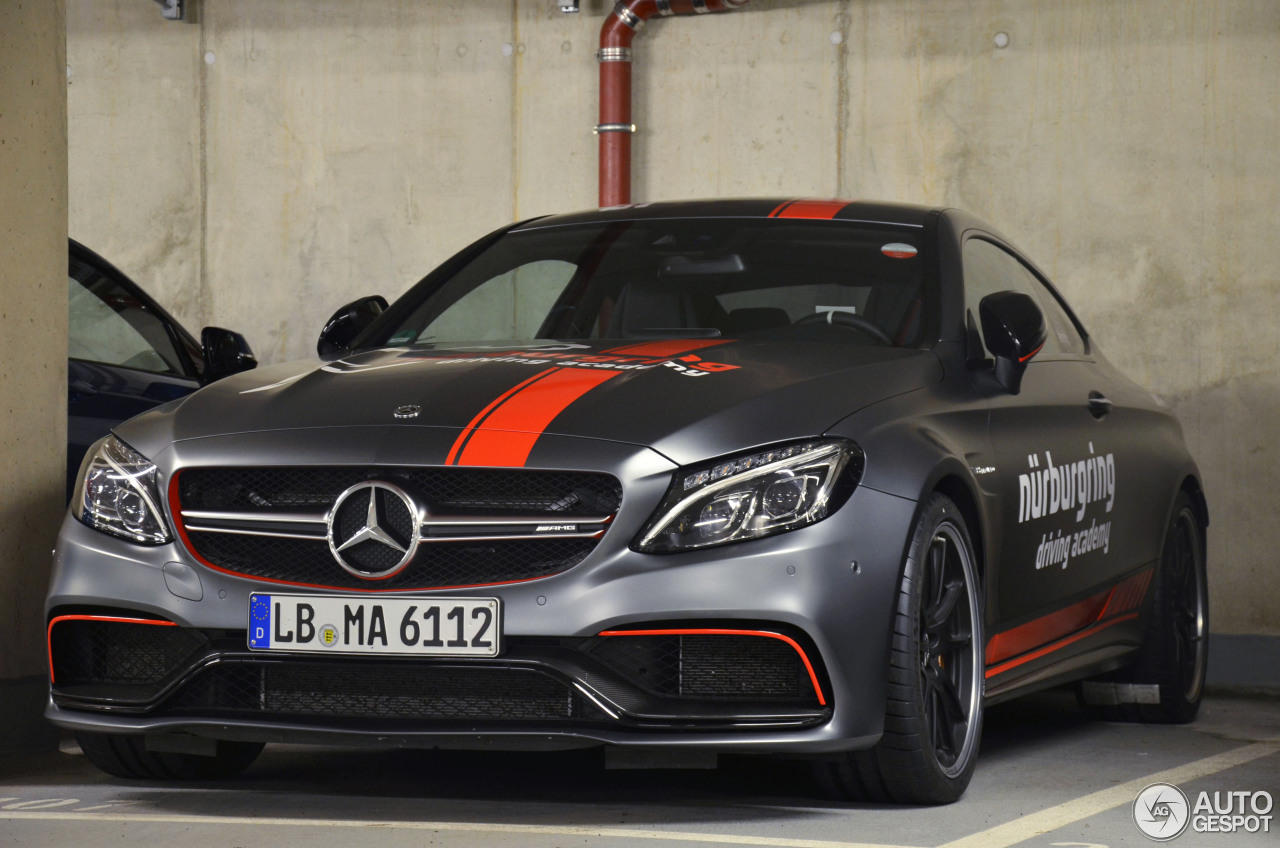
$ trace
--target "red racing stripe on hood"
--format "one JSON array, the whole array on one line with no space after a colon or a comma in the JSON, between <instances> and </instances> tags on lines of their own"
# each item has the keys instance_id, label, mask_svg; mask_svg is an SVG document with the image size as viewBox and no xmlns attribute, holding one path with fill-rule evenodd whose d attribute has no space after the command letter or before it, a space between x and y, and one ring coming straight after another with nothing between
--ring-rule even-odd
<instances>
[{"instance_id":1,"label":"red racing stripe on hood","mask_svg":"<svg viewBox=\"0 0 1280 848\"><path fill-rule=\"evenodd\" d=\"M514 395L532 384L541 380L560 369L556 368L549 368L523 381L505 392L489 404L468 423L453 445L446 459L446 465L455 465L459 453L467 444L470 438L495 410Z\"/></svg>"},{"instance_id":2,"label":"red racing stripe on hood","mask_svg":"<svg viewBox=\"0 0 1280 848\"><path fill-rule=\"evenodd\" d=\"M523 467L537 441L556 417L581 397L603 383L624 372L616 370L579 368L570 366L553 366L512 387L486 406L465 427L452 446L446 460L447 465L502 467ZM675 339L640 343L603 351L604 353L661 359L732 341L728 339Z\"/></svg>"},{"instance_id":3,"label":"red racing stripe on hood","mask_svg":"<svg viewBox=\"0 0 1280 848\"><path fill-rule=\"evenodd\" d=\"M527 382L498 401L491 410L481 416L461 434L450 455L450 465L519 467L525 464L534 445L553 419L579 398L602 383L622 373L617 371L562 368L546 372L535 380Z\"/></svg>"}]
</instances>

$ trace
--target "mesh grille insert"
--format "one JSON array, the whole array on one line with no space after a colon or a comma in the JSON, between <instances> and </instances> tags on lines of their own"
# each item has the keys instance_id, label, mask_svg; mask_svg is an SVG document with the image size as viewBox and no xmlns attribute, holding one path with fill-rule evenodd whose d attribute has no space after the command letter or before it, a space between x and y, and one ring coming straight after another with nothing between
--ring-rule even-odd
<instances>
[{"instance_id":1,"label":"mesh grille insert","mask_svg":"<svg viewBox=\"0 0 1280 848\"><path fill-rule=\"evenodd\" d=\"M608 515L617 511L622 495L620 484L610 475L598 473L444 467L440 468L333 467L287 468L198 468L182 470L178 489L183 509L259 512L307 510L327 511L344 490L365 480L378 479L399 485L439 513L574 516Z\"/></svg>"},{"instance_id":2,"label":"mesh grille insert","mask_svg":"<svg viewBox=\"0 0 1280 848\"><path fill-rule=\"evenodd\" d=\"M389 590L477 585L534 579L559 573L580 563L598 544L594 539L550 539L483 543L434 543L421 545L412 561L394 577L376 582L378 590ZM212 564L251 577L338 588L371 588L370 582L344 571L334 560L326 542L230 534L191 532L189 536L197 552Z\"/></svg>"},{"instance_id":3,"label":"mesh grille insert","mask_svg":"<svg viewBox=\"0 0 1280 848\"><path fill-rule=\"evenodd\" d=\"M814 689L800 655L789 645L779 639L747 635L662 635L658 636L613 636L600 639L590 650L591 654L632 683L652 693L669 697L720 699L753 699L814 700Z\"/></svg>"},{"instance_id":4,"label":"mesh grille insert","mask_svg":"<svg viewBox=\"0 0 1280 848\"><path fill-rule=\"evenodd\" d=\"M601 714L563 683L537 671L507 668L419 667L383 663L250 663L213 667L200 674L159 712L166 714L225 712L280 716L406 720L532 721L603 718Z\"/></svg>"},{"instance_id":5,"label":"mesh grille insert","mask_svg":"<svg viewBox=\"0 0 1280 848\"><path fill-rule=\"evenodd\" d=\"M56 622L50 635L51 660L57 687L85 685L158 685L187 664L207 647L209 641L198 631L172 626L91 620L66 620Z\"/></svg>"}]
</instances>

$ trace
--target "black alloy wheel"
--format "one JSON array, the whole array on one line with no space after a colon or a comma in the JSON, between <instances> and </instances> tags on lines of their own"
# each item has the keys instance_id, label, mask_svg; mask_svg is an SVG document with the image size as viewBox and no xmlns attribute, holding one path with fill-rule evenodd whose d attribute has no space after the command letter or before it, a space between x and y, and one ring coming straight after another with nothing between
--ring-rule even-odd
<instances>
[{"instance_id":1,"label":"black alloy wheel","mask_svg":"<svg viewBox=\"0 0 1280 848\"><path fill-rule=\"evenodd\" d=\"M1195 719L1199 709L1207 670L1209 619L1204 523L1186 492L1180 492L1175 501L1173 514L1165 534L1155 576L1154 591L1142 645L1132 666L1080 684L1076 694L1087 717L1105 720L1162 723L1187 723Z\"/></svg>"},{"instance_id":2,"label":"black alloy wheel","mask_svg":"<svg viewBox=\"0 0 1280 848\"><path fill-rule=\"evenodd\" d=\"M1207 663L1207 625L1208 617L1206 583L1200 541L1198 522L1189 506L1179 512L1171 529L1164 558L1164 566L1168 571L1170 616L1172 625L1172 666L1176 671L1181 703L1199 705Z\"/></svg>"},{"instance_id":3,"label":"black alloy wheel","mask_svg":"<svg viewBox=\"0 0 1280 848\"><path fill-rule=\"evenodd\" d=\"M952 803L963 794L972 776L982 731L984 667L981 593L974 550L961 512L949 498L937 493L923 502L903 571L894 613L884 734L871 750L850 752L816 763L815 774L825 792L841 799L924 804Z\"/></svg>"},{"instance_id":4,"label":"black alloy wheel","mask_svg":"<svg viewBox=\"0 0 1280 848\"><path fill-rule=\"evenodd\" d=\"M929 728L935 760L948 777L954 777L962 770L973 744L982 686L982 653L975 637L972 588L972 557L958 528L953 522L944 522L938 529L929 548L921 593L923 607L919 616L920 688L924 695L925 724Z\"/></svg>"}]
</instances>

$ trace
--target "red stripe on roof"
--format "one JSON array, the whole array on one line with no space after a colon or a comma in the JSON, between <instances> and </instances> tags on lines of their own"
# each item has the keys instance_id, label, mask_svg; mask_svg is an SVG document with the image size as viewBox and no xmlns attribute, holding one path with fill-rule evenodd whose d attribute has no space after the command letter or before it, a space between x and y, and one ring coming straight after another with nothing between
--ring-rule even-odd
<instances>
[{"instance_id":1,"label":"red stripe on roof","mask_svg":"<svg viewBox=\"0 0 1280 848\"><path fill-rule=\"evenodd\" d=\"M844 200L797 200L781 206L772 213L770 217L797 219L807 219L830 220L851 202Z\"/></svg>"},{"instance_id":2,"label":"red stripe on roof","mask_svg":"<svg viewBox=\"0 0 1280 848\"><path fill-rule=\"evenodd\" d=\"M727 339L711 339L701 340L679 339L641 343L607 350L603 353L637 356L665 357L726 343L733 340Z\"/></svg>"}]
</instances>

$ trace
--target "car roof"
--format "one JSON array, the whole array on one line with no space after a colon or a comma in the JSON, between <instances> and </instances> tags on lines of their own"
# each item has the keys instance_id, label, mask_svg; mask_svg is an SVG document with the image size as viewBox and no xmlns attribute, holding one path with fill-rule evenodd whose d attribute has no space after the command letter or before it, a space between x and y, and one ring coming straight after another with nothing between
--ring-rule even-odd
<instances>
[{"instance_id":1,"label":"car roof","mask_svg":"<svg viewBox=\"0 0 1280 848\"><path fill-rule=\"evenodd\" d=\"M856 221L920 227L943 210L939 208L908 204L830 199L751 198L740 199L691 200L637 204L542 217L523 222L512 229L517 231L555 226L618 221L687 218L767 218Z\"/></svg>"}]
</instances>

